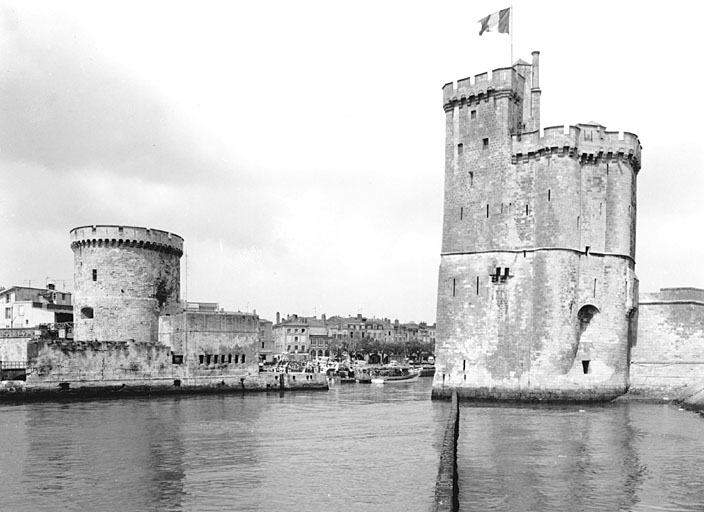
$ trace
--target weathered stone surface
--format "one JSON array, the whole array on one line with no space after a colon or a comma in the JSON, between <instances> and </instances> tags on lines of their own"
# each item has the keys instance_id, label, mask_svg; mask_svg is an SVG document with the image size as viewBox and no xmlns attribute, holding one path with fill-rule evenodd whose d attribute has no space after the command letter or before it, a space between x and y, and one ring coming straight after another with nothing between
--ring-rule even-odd
<instances>
[{"instance_id":1,"label":"weathered stone surface","mask_svg":"<svg viewBox=\"0 0 704 512\"><path fill-rule=\"evenodd\" d=\"M628 354L635 332L637 281L634 271L635 257L636 178L640 165L640 143L635 135L609 132L596 123L539 130L538 62L535 54L533 65L519 65L514 69L495 69L490 80L485 74L443 87L446 122L445 194L442 249L438 288L437 357L433 396L442 397L457 389L460 398L504 399L605 400L625 392L628 385Z\"/></svg>"}]
</instances>

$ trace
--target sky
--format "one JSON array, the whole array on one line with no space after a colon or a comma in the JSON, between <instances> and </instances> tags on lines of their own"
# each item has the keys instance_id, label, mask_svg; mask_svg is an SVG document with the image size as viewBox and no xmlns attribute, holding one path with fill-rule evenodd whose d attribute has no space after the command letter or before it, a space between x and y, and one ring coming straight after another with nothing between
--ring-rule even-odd
<instances>
[{"instance_id":1,"label":"sky","mask_svg":"<svg viewBox=\"0 0 704 512\"><path fill-rule=\"evenodd\" d=\"M543 127L597 121L611 130L637 133L644 148L639 176L636 267L641 293L677 286L704 287L703 207L704 170L699 127L704 115L700 97L703 4L698 2L514 1L513 35L479 32L478 19L508 6L505 2L311 1L150 1L52 2L0 1L0 285L44 286L48 278L69 291L73 286L73 260L68 233L74 227L93 224L135 225L170 231L185 238L181 295L186 300L216 302L229 311L253 311L272 321L276 315L357 315L431 323L435 322L444 178L444 116L441 90L444 83L503 67L540 50L541 121Z\"/></svg>"}]
</instances>

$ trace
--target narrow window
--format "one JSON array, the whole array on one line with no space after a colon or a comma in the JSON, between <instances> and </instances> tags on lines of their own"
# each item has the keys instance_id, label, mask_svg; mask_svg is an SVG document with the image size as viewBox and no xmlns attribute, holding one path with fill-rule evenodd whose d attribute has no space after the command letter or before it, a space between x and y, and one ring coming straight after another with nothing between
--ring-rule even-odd
<instances>
[{"instance_id":1,"label":"narrow window","mask_svg":"<svg viewBox=\"0 0 704 512\"><path fill-rule=\"evenodd\" d=\"M460 210L460 220L463 220L463 207L461 207Z\"/></svg>"},{"instance_id":2,"label":"narrow window","mask_svg":"<svg viewBox=\"0 0 704 512\"><path fill-rule=\"evenodd\" d=\"M578 216L577 219L577 228L581 227L580 226L580 216Z\"/></svg>"},{"instance_id":3,"label":"narrow window","mask_svg":"<svg viewBox=\"0 0 704 512\"><path fill-rule=\"evenodd\" d=\"M204 362L204 355L200 354L202 355L199 355L199 363L201 366Z\"/></svg>"},{"instance_id":4,"label":"narrow window","mask_svg":"<svg viewBox=\"0 0 704 512\"><path fill-rule=\"evenodd\" d=\"M525 259L526 255L526 250L523 250L523 256Z\"/></svg>"},{"instance_id":5,"label":"narrow window","mask_svg":"<svg viewBox=\"0 0 704 512\"><path fill-rule=\"evenodd\" d=\"M479 276L476 276L476 295L479 295Z\"/></svg>"},{"instance_id":6,"label":"narrow window","mask_svg":"<svg viewBox=\"0 0 704 512\"><path fill-rule=\"evenodd\" d=\"M528 215L529 213L529 207L526 203L525 210L525 214Z\"/></svg>"},{"instance_id":7,"label":"narrow window","mask_svg":"<svg viewBox=\"0 0 704 512\"><path fill-rule=\"evenodd\" d=\"M463 371L466 371L466 360L463 360Z\"/></svg>"},{"instance_id":8,"label":"narrow window","mask_svg":"<svg viewBox=\"0 0 704 512\"><path fill-rule=\"evenodd\" d=\"M551 200L551 191L552 190L548 189L548 202L552 201Z\"/></svg>"},{"instance_id":9,"label":"narrow window","mask_svg":"<svg viewBox=\"0 0 704 512\"><path fill-rule=\"evenodd\" d=\"M488 149L489 145L489 140L488 138L484 138L483 141L483 149Z\"/></svg>"},{"instance_id":10,"label":"narrow window","mask_svg":"<svg viewBox=\"0 0 704 512\"><path fill-rule=\"evenodd\" d=\"M486 207L486 218L489 218L489 204L487 204Z\"/></svg>"},{"instance_id":11,"label":"narrow window","mask_svg":"<svg viewBox=\"0 0 704 512\"><path fill-rule=\"evenodd\" d=\"M455 296L456 296L456 280L457 279L453 278L452 283L452 295Z\"/></svg>"},{"instance_id":12,"label":"narrow window","mask_svg":"<svg viewBox=\"0 0 704 512\"><path fill-rule=\"evenodd\" d=\"M218 355L214 355L213 358L213 363L216 364L218 363Z\"/></svg>"},{"instance_id":13,"label":"narrow window","mask_svg":"<svg viewBox=\"0 0 704 512\"><path fill-rule=\"evenodd\" d=\"M470 188L473 187L473 175L474 175L473 171L471 171L469 172L470 182Z\"/></svg>"},{"instance_id":14,"label":"narrow window","mask_svg":"<svg viewBox=\"0 0 704 512\"><path fill-rule=\"evenodd\" d=\"M458 151L458 155L462 155L463 153L463 145L461 142L457 147Z\"/></svg>"},{"instance_id":15,"label":"narrow window","mask_svg":"<svg viewBox=\"0 0 704 512\"><path fill-rule=\"evenodd\" d=\"M245 354L242 354L241 357L241 363L245 363Z\"/></svg>"},{"instance_id":16,"label":"narrow window","mask_svg":"<svg viewBox=\"0 0 704 512\"><path fill-rule=\"evenodd\" d=\"M471 110L470 114L470 118L473 120L476 119L476 110Z\"/></svg>"},{"instance_id":17,"label":"narrow window","mask_svg":"<svg viewBox=\"0 0 704 512\"><path fill-rule=\"evenodd\" d=\"M237 364L239 361L239 356L237 353L235 356L235 363ZM289 352L290 350L290 345L289 347Z\"/></svg>"},{"instance_id":18,"label":"narrow window","mask_svg":"<svg viewBox=\"0 0 704 512\"><path fill-rule=\"evenodd\" d=\"M590 360L582 360L583 372L584 374L588 374L589 372L589 368Z\"/></svg>"},{"instance_id":19,"label":"narrow window","mask_svg":"<svg viewBox=\"0 0 704 512\"><path fill-rule=\"evenodd\" d=\"M597 281L597 279L594 279L593 290L593 296L596 297Z\"/></svg>"},{"instance_id":20,"label":"narrow window","mask_svg":"<svg viewBox=\"0 0 704 512\"><path fill-rule=\"evenodd\" d=\"M206 355L206 364L209 365L211 364L211 355L207 354Z\"/></svg>"},{"instance_id":21,"label":"narrow window","mask_svg":"<svg viewBox=\"0 0 704 512\"><path fill-rule=\"evenodd\" d=\"M92 272L92 279L93 281L97 281L97 269L93 269Z\"/></svg>"}]
</instances>

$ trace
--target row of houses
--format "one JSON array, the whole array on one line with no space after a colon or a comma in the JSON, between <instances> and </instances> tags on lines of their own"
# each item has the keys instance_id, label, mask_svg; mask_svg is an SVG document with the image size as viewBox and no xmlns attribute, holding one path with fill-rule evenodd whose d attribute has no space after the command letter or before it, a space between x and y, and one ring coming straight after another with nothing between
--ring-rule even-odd
<instances>
[{"instance_id":1,"label":"row of houses","mask_svg":"<svg viewBox=\"0 0 704 512\"><path fill-rule=\"evenodd\" d=\"M395 346L416 342L435 345L435 324L429 325L424 322L401 323L397 320L370 318L359 315L346 317L338 316L327 317L324 313L321 318L301 316L292 313L283 319L278 312L275 323L260 319L260 360L267 362L273 362L282 359L313 359L330 356L335 346L368 340Z\"/></svg>"},{"instance_id":2,"label":"row of houses","mask_svg":"<svg viewBox=\"0 0 704 512\"><path fill-rule=\"evenodd\" d=\"M435 344L435 326L424 323L401 323L397 320L368 318L359 314L355 316L309 317L290 314L283 318L277 312L276 323L259 317L259 333L257 351L261 362L274 362L284 359L313 359L330 356L335 345L365 340L397 345L415 342ZM58 330L61 337L71 337L70 327L73 321L72 293L59 290L51 283L45 288L14 286L0 290L0 307L4 307L4 322L2 326L7 338L18 338L18 329L22 330L22 339L31 337L40 326L49 326ZM218 303L187 302L186 312L214 313L222 311Z\"/></svg>"}]
</instances>

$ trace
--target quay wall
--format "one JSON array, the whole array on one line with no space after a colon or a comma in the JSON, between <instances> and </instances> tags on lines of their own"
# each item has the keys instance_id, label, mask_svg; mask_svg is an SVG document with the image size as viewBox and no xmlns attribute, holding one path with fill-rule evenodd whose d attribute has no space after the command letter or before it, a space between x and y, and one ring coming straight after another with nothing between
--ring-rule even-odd
<instances>
[{"instance_id":1,"label":"quay wall","mask_svg":"<svg viewBox=\"0 0 704 512\"><path fill-rule=\"evenodd\" d=\"M704 290L693 288L665 288L655 293L641 294L639 306L637 343L632 347L630 370L630 394L659 397L668 396L672 398L689 387L704 383Z\"/></svg>"}]
</instances>

